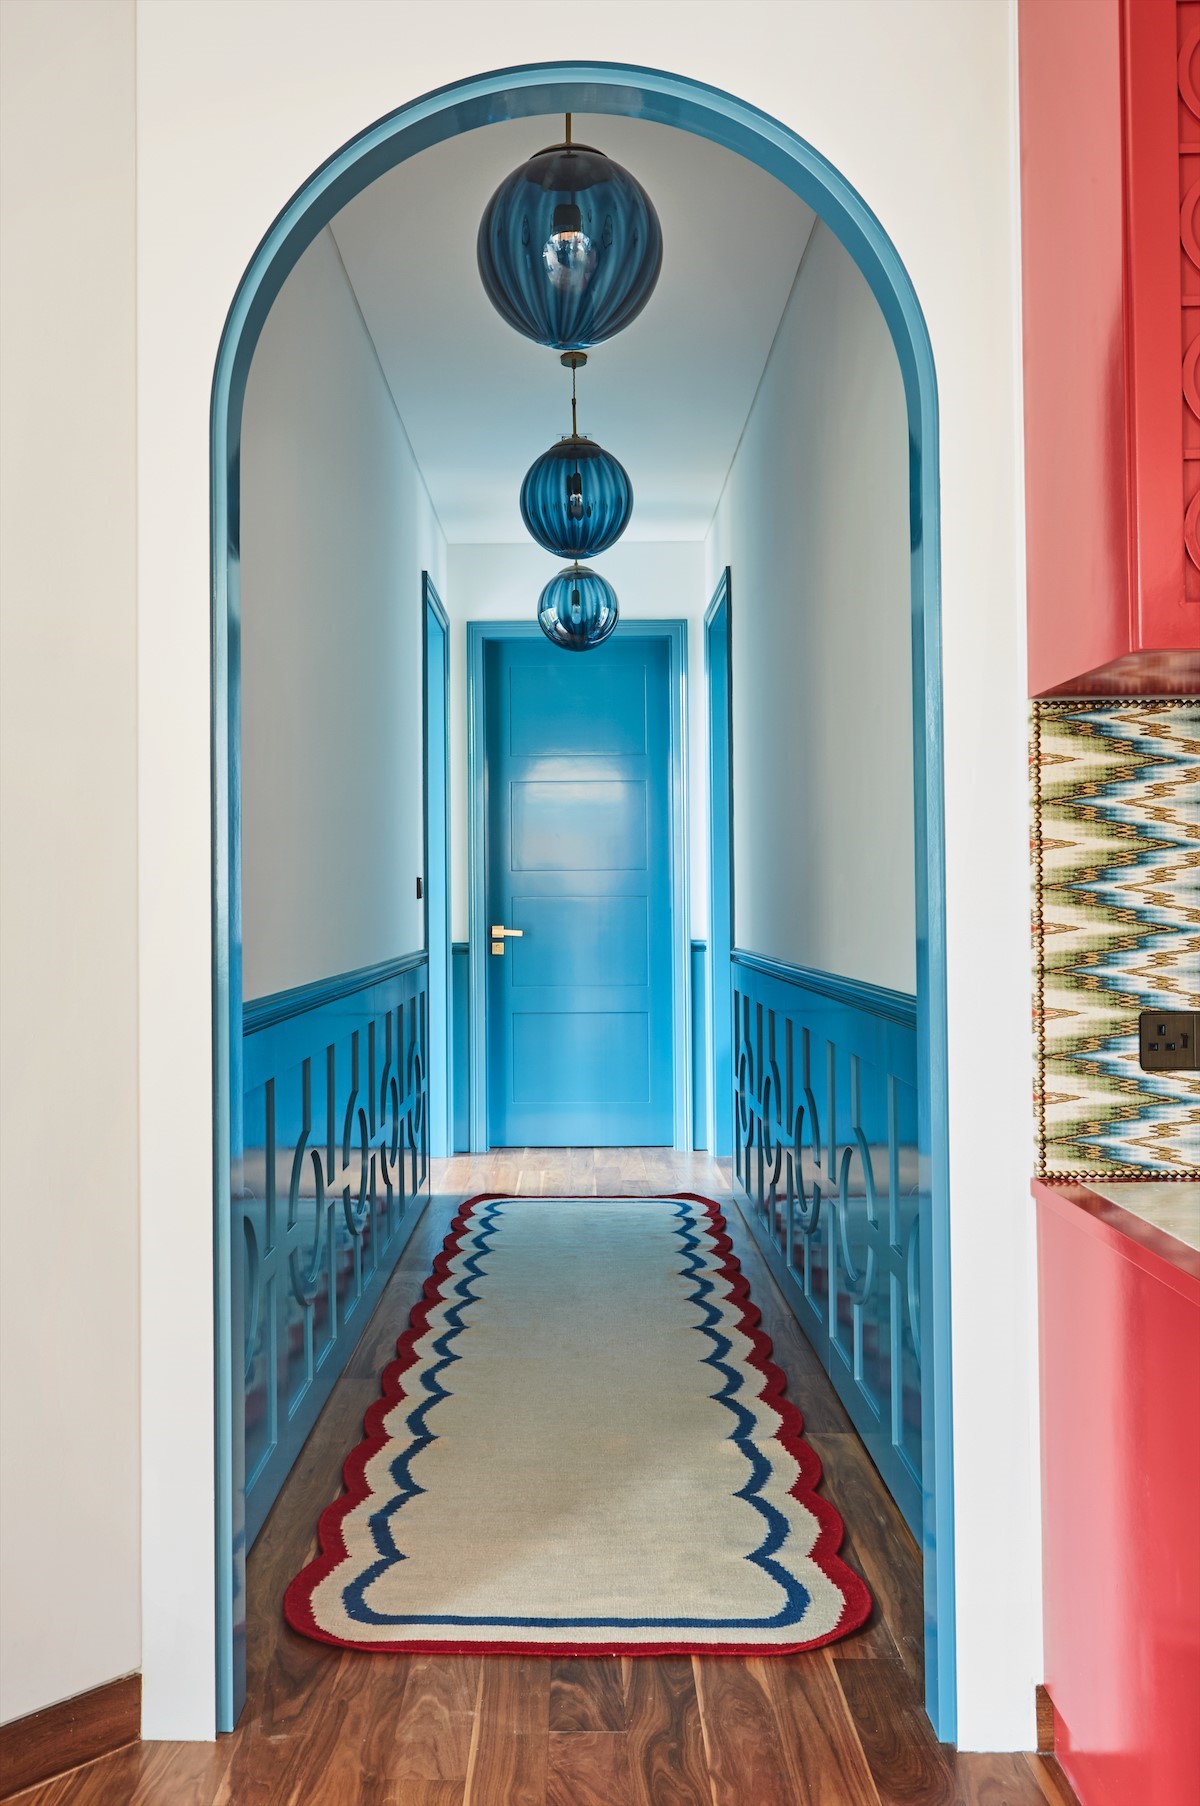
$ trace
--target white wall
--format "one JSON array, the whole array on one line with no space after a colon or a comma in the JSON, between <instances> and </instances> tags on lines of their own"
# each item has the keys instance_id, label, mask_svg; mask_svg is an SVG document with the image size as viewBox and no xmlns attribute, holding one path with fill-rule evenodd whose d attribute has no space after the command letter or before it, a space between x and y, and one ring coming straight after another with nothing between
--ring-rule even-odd
<instances>
[{"instance_id":1,"label":"white wall","mask_svg":"<svg viewBox=\"0 0 1200 1806\"><path fill-rule=\"evenodd\" d=\"M703 618L708 599L704 584L704 549L700 542L620 542L596 561L596 567L616 588L622 619L684 617L688 621L689 711L688 829L690 857L690 935L703 938L707 930L707 782L705 762L703 670ZM448 554L448 592L445 599L451 626L451 760L452 934L458 941L468 938L466 687L466 622L478 620L533 620L540 591L559 566L548 554L529 542L521 545L451 545Z\"/></svg>"},{"instance_id":2,"label":"white wall","mask_svg":"<svg viewBox=\"0 0 1200 1806\"><path fill-rule=\"evenodd\" d=\"M758 954L910 992L916 989L913 836L908 430L900 366L883 315L862 274L830 229L818 221L805 253L706 544L707 585L711 590L725 564L732 568L733 733L736 944Z\"/></svg>"},{"instance_id":3,"label":"white wall","mask_svg":"<svg viewBox=\"0 0 1200 1806\"><path fill-rule=\"evenodd\" d=\"M801 7L756 0L613 0L589 25L588 56L670 70L736 93L817 146L866 199L905 261L928 325L939 377L944 632L951 1207L960 1737L967 1747L1012 1748L1033 1738L1033 1687L1041 1668L1031 1156L1026 774L1013 0L949 6L937 0L809 0ZM178 1349L206 1350L211 1339L211 1066L209 978L208 413L213 366L228 305L261 237L285 201L338 146L402 102L472 73L565 53L558 0L307 1L282 8L270 0L138 0L140 1182L142 1190L142 1380L148 1530L143 1543L145 1726L153 1736L212 1732L212 1372L200 1356L181 1366ZM81 395L66 418L77 434L107 430L106 411ZM179 1162L181 1099L187 1103L189 1160Z\"/></svg>"},{"instance_id":4,"label":"white wall","mask_svg":"<svg viewBox=\"0 0 1200 1806\"><path fill-rule=\"evenodd\" d=\"M416 900L416 875L422 871L422 569L444 589L444 539L330 231L325 230L296 265L266 320L247 381L241 464L243 991L252 998L414 951L423 944L423 905Z\"/></svg>"},{"instance_id":5,"label":"white wall","mask_svg":"<svg viewBox=\"0 0 1200 1806\"><path fill-rule=\"evenodd\" d=\"M139 1665L137 1028L135 247L134 8L131 0L6 0L0 11L0 490L0 990L0 1719L9 1720L127 1673Z\"/></svg>"}]
</instances>

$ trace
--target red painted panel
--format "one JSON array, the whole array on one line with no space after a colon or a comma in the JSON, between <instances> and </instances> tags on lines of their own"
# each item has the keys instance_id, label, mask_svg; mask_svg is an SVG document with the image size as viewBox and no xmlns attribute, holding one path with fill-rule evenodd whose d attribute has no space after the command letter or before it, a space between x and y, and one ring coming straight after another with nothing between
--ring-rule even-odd
<instances>
[{"instance_id":1,"label":"red painted panel","mask_svg":"<svg viewBox=\"0 0 1200 1806\"><path fill-rule=\"evenodd\" d=\"M1200 181L1181 218L1181 163L1178 139L1180 111L1187 115L1200 152L1200 121L1181 103L1177 37L1189 13L1200 19L1200 4L1177 5L1174 0L1124 0L1123 21L1126 259L1125 320L1130 420L1130 508L1134 649L1200 646L1200 588L1192 601L1185 592L1184 551L1183 367L1177 322L1181 320L1181 237L1196 299L1200 301ZM1183 93L1200 105L1190 58ZM1200 322L1193 319L1191 334L1200 353ZM1200 538L1192 526L1192 542L1200 553ZM1200 167L1191 167L1187 176L1200 179Z\"/></svg>"},{"instance_id":2,"label":"red painted panel","mask_svg":"<svg viewBox=\"0 0 1200 1806\"><path fill-rule=\"evenodd\" d=\"M1148 654L1158 654L1159 693L1185 693L1193 688L1200 637L1200 0L1019 0L1019 21L1028 601L1031 694L1123 694L1122 679Z\"/></svg>"},{"instance_id":3,"label":"red painted panel","mask_svg":"<svg viewBox=\"0 0 1200 1806\"><path fill-rule=\"evenodd\" d=\"M1170 1284L1157 1274L1154 1255L1131 1243L1129 1255L1110 1224L1038 1184L1046 1682L1056 1713L1056 1752L1084 1806L1185 1806L1196 1799L1200 1774L1200 1319L1200 1281L1176 1268L1165 1268Z\"/></svg>"},{"instance_id":4,"label":"red painted panel","mask_svg":"<svg viewBox=\"0 0 1200 1806\"><path fill-rule=\"evenodd\" d=\"M1123 323L1123 241L1120 14L1117 0L1020 0L1018 22L1021 157L1027 570L1031 693L1040 694L1131 650L1128 586L1127 444Z\"/></svg>"}]
</instances>

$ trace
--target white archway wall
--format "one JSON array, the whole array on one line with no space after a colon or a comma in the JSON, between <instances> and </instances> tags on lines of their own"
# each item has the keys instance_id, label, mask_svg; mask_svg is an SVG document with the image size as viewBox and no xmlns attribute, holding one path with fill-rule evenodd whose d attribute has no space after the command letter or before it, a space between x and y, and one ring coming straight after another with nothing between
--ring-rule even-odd
<instances>
[{"instance_id":1,"label":"white archway wall","mask_svg":"<svg viewBox=\"0 0 1200 1806\"><path fill-rule=\"evenodd\" d=\"M1040 1660L1034 1255L1031 1229L1024 681L1013 5L947 7L938 0L816 0L791 8L748 0L732 14L723 1L615 0L589 29L588 55L664 68L729 89L802 132L870 201L905 262L928 318L941 392L950 1035L960 1738L967 1747L1029 1745ZM205 1736L213 1731L211 1382L206 1363L179 1360L180 1348L208 1348L212 1329L209 1114L208 405L212 370L228 303L269 219L333 149L405 99L478 70L550 57L563 49L561 9L543 0L378 6L371 0L313 0L283 9L267 0L139 0L138 17L140 1112L145 1730L152 1736Z\"/></svg>"},{"instance_id":2,"label":"white archway wall","mask_svg":"<svg viewBox=\"0 0 1200 1806\"><path fill-rule=\"evenodd\" d=\"M0 527L0 728L2 743L0 893L0 1720L9 1721L136 1669L140 1661L138 1340L137 753L134 0L6 0L0 10L0 352L2 516Z\"/></svg>"},{"instance_id":3,"label":"white archway wall","mask_svg":"<svg viewBox=\"0 0 1200 1806\"><path fill-rule=\"evenodd\" d=\"M422 770L422 570L445 591L445 538L330 230L324 230L293 268L264 325L247 380L241 452L241 570L243 991L247 1000L412 953L423 945L424 915L414 882L424 863L421 785L404 779Z\"/></svg>"},{"instance_id":4,"label":"white archway wall","mask_svg":"<svg viewBox=\"0 0 1200 1806\"><path fill-rule=\"evenodd\" d=\"M882 313L862 274L829 227L819 220L808 242L705 546L708 590L730 566L732 602L735 945L759 955L907 992L916 991L908 441L902 374Z\"/></svg>"}]
</instances>

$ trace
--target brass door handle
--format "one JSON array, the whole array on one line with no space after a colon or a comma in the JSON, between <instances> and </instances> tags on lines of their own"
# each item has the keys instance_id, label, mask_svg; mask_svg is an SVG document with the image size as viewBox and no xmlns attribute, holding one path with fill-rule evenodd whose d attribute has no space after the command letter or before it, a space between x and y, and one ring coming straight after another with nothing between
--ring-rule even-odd
<instances>
[{"instance_id":1,"label":"brass door handle","mask_svg":"<svg viewBox=\"0 0 1200 1806\"><path fill-rule=\"evenodd\" d=\"M523 931L498 925L491 925L491 945L490 949L492 956L504 956L506 938L523 938Z\"/></svg>"}]
</instances>

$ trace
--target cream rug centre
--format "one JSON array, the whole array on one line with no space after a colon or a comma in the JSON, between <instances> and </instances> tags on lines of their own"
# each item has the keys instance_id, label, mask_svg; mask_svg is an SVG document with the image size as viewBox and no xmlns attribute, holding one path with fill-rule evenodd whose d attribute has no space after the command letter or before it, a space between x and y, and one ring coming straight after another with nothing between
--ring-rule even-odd
<instances>
[{"instance_id":1,"label":"cream rug centre","mask_svg":"<svg viewBox=\"0 0 1200 1806\"><path fill-rule=\"evenodd\" d=\"M295 1629L334 1644L373 1650L478 1649L572 1653L795 1649L829 1641L862 1623L871 1605L864 1583L838 1558L842 1521L816 1490L821 1469L770 1353L715 1203L692 1197L655 1198L480 1198L460 1210L367 1420L365 1439L345 1462L345 1493L321 1517L319 1557L288 1588L284 1611Z\"/></svg>"}]
</instances>

